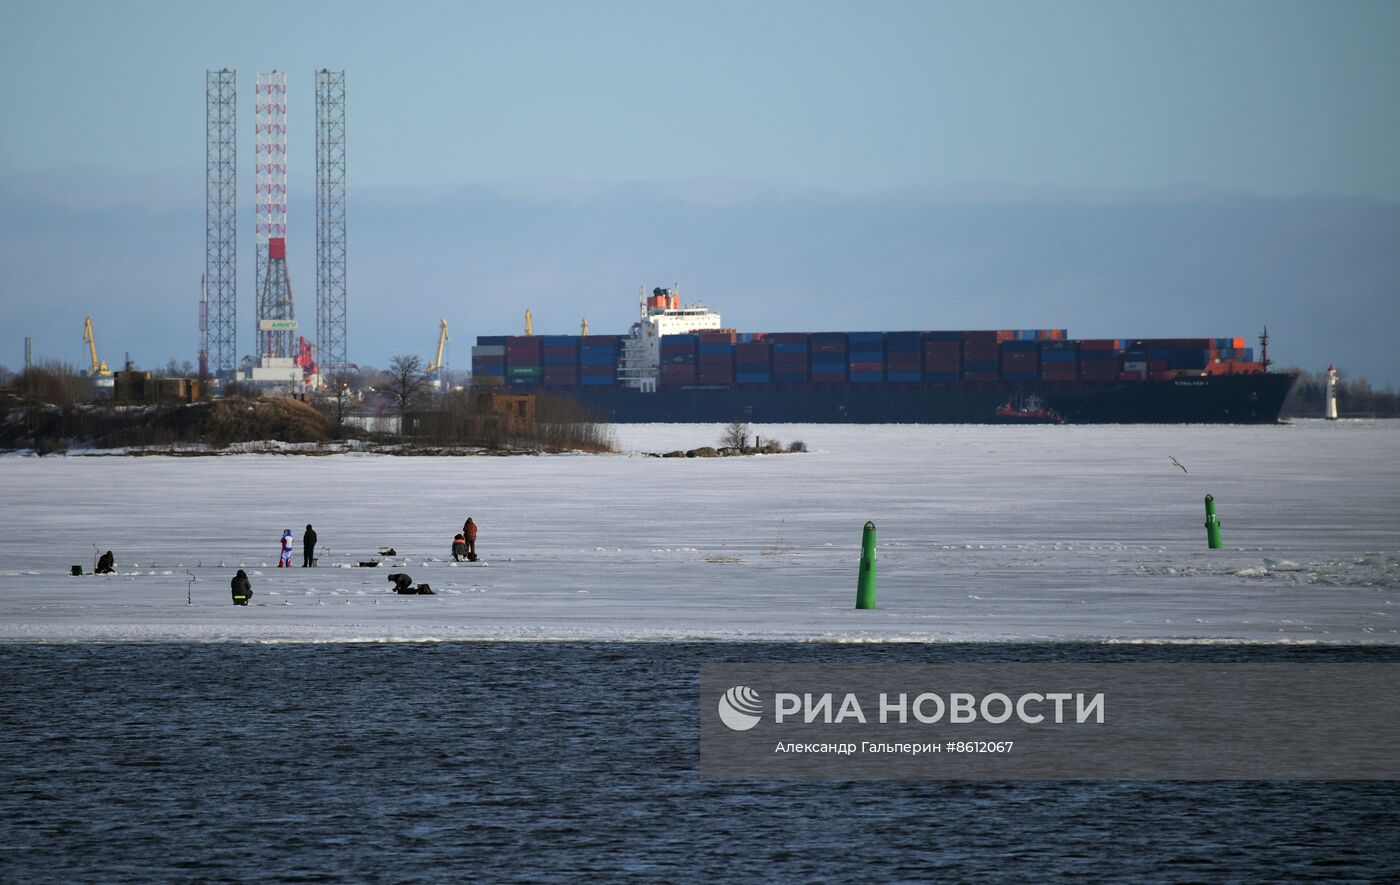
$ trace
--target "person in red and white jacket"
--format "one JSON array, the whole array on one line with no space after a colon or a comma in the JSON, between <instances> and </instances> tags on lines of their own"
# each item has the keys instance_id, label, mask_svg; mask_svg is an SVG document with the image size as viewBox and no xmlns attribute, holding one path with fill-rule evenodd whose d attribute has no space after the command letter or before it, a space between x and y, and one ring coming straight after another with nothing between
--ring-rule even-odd
<instances>
[{"instance_id":1,"label":"person in red and white jacket","mask_svg":"<svg viewBox=\"0 0 1400 885\"><path fill-rule=\"evenodd\" d=\"M292 568L292 560L293 538L291 529L286 529L281 539L281 548L278 568Z\"/></svg>"}]
</instances>

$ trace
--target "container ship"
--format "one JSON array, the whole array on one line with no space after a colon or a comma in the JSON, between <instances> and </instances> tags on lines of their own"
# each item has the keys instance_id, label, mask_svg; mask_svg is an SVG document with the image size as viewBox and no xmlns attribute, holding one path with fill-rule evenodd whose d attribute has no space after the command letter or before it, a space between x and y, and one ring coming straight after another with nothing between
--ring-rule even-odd
<instances>
[{"instance_id":1,"label":"container ship","mask_svg":"<svg viewBox=\"0 0 1400 885\"><path fill-rule=\"evenodd\" d=\"M741 333L723 326L721 316L702 304L683 305L675 290L656 288L640 295L640 316L627 335L560 335L480 336L472 350L473 385L522 392L545 392L574 399L596 420L624 423L725 423L738 420L767 423L1275 423L1297 373L1268 370L1266 331L1258 361L1244 338L1070 339L1065 329Z\"/></svg>"}]
</instances>

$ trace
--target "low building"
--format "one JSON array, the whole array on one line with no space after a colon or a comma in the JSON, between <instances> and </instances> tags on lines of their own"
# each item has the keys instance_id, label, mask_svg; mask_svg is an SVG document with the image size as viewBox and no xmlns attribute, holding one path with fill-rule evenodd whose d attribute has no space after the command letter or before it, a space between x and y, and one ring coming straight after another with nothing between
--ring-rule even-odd
<instances>
[{"instance_id":1,"label":"low building","mask_svg":"<svg viewBox=\"0 0 1400 885\"><path fill-rule=\"evenodd\" d=\"M199 401L202 392L200 380L194 378L154 377L150 371L121 370L113 373L113 402L118 403L186 403Z\"/></svg>"},{"instance_id":2,"label":"low building","mask_svg":"<svg viewBox=\"0 0 1400 885\"><path fill-rule=\"evenodd\" d=\"M474 445L493 446L514 440L530 439L536 434L536 401L534 395L507 394L491 391L479 391L472 396L465 412L448 408L405 412L403 420L403 436L415 442L445 445Z\"/></svg>"}]
</instances>

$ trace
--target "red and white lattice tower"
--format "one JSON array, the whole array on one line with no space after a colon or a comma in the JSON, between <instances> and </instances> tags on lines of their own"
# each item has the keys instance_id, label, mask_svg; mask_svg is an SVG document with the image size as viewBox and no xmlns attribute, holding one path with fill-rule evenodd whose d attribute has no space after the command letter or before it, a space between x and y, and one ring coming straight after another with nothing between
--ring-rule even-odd
<instances>
[{"instance_id":1,"label":"red and white lattice tower","mask_svg":"<svg viewBox=\"0 0 1400 885\"><path fill-rule=\"evenodd\" d=\"M258 351L260 357L294 357L295 327L291 291L285 264L287 220L286 72L273 71L256 75L255 102L255 233Z\"/></svg>"}]
</instances>

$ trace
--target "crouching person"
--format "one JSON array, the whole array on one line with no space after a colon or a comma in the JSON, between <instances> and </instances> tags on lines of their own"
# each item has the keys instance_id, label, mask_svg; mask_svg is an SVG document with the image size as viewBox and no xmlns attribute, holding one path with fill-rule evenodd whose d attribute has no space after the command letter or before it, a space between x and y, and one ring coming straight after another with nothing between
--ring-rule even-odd
<instances>
[{"instance_id":1,"label":"crouching person","mask_svg":"<svg viewBox=\"0 0 1400 885\"><path fill-rule=\"evenodd\" d=\"M115 563L113 552L109 550L102 554L98 561L95 571L96 574L111 574L115 571L114 567Z\"/></svg>"},{"instance_id":2,"label":"crouching person","mask_svg":"<svg viewBox=\"0 0 1400 885\"><path fill-rule=\"evenodd\" d=\"M458 533L454 537L451 547L451 552L454 562L459 562L467 558L468 551L465 537L462 533Z\"/></svg>"},{"instance_id":3,"label":"crouching person","mask_svg":"<svg viewBox=\"0 0 1400 885\"><path fill-rule=\"evenodd\" d=\"M397 573L386 576L393 585L394 593L405 595L435 595L428 584L424 584L414 587L411 577L403 573Z\"/></svg>"},{"instance_id":4,"label":"crouching person","mask_svg":"<svg viewBox=\"0 0 1400 885\"><path fill-rule=\"evenodd\" d=\"M252 594L251 585L244 569L239 569L237 573L231 580L231 588L233 605L246 606Z\"/></svg>"}]
</instances>

